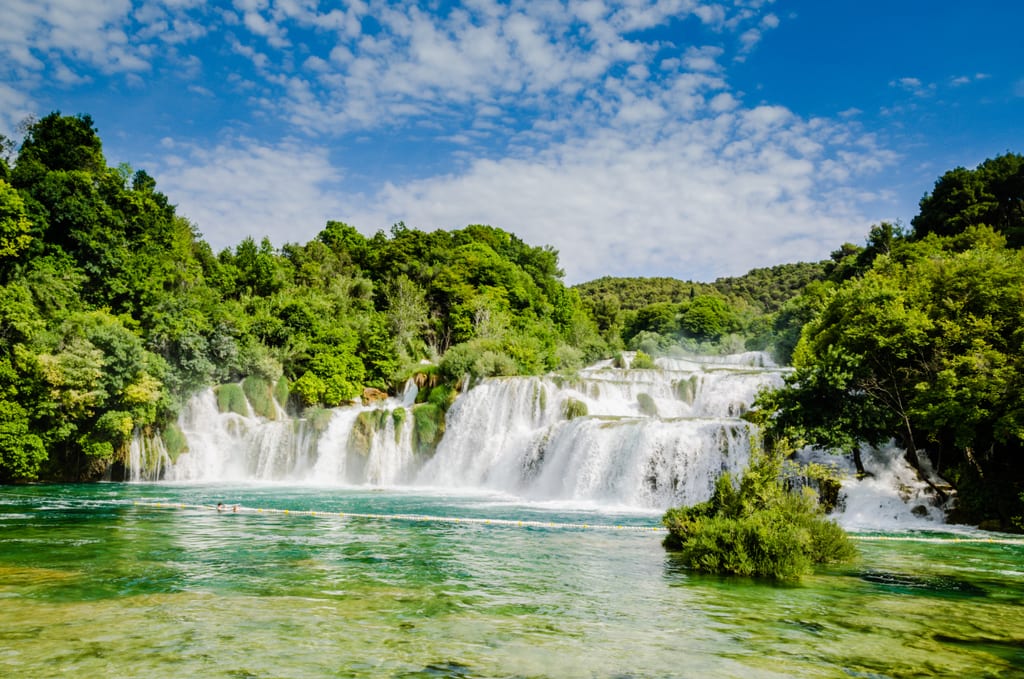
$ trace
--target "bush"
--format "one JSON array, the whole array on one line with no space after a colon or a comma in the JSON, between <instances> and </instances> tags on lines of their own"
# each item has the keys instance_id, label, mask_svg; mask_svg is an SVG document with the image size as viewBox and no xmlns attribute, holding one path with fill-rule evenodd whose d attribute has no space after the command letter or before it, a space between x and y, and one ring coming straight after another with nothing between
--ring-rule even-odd
<instances>
[{"instance_id":1,"label":"bush","mask_svg":"<svg viewBox=\"0 0 1024 679\"><path fill-rule=\"evenodd\" d=\"M629 368L636 370L647 369L654 369L656 366L651 356L643 351L637 351Z\"/></svg>"},{"instance_id":2,"label":"bush","mask_svg":"<svg viewBox=\"0 0 1024 679\"><path fill-rule=\"evenodd\" d=\"M180 454L188 451L188 441L181 429L173 422L169 422L165 426L161 433L164 446L168 456L172 462L176 462Z\"/></svg>"},{"instance_id":3,"label":"bush","mask_svg":"<svg viewBox=\"0 0 1024 679\"><path fill-rule=\"evenodd\" d=\"M651 395L647 393L639 393L637 396L640 412L644 415L651 417L657 417L658 411L656 403Z\"/></svg>"},{"instance_id":4,"label":"bush","mask_svg":"<svg viewBox=\"0 0 1024 679\"><path fill-rule=\"evenodd\" d=\"M250 414L249 407L242 386L238 384L225 384L215 387L215 394L219 412L224 413L234 413L247 418Z\"/></svg>"},{"instance_id":5,"label":"bush","mask_svg":"<svg viewBox=\"0 0 1024 679\"><path fill-rule=\"evenodd\" d=\"M433 455L445 429L445 417L444 410L432 402L413 406L413 443L415 451L420 454Z\"/></svg>"},{"instance_id":6,"label":"bush","mask_svg":"<svg viewBox=\"0 0 1024 679\"><path fill-rule=\"evenodd\" d=\"M292 392L299 400L304 407L315 406L321 403L326 387L324 381L312 372L308 371L292 384Z\"/></svg>"},{"instance_id":7,"label":"bush","mask_svg":"<svg viewBox=\"0 0 1024 679\"><path fill-rule=\"evenodd\" d=\"M571 420L579 417L583 417L588 415L588 407L586 403L576 399L568 398L563 405L562 413L566 420Z\"/></svg>"},{"instance_id":8,"label":"bush","mask_svg":"<svg viewBox=\"0 0 1024 679\"><path fill-rule=\"evenodd\" d=\"M662 520L669 532L664 542L666 548L678 551L686 566L701 572L733 574L791 581L810 572L815 564L838 563L852 560L856 554L854 546L842 529L824 516L812 490L805 489L798 493L787 491L780 480L781 455L755 451L748 469L737 490L727 472L718 479L712 499L694 506L670 509Z\"/></svg>"},{"instance_id":9,"label":"bush","mask_svg":"<svg viewBox=\"0 0 1024 679\"><path fill-rule=\"evenodd\" d=\"M274 403L273 388L267 379L252 375L245 378L242 382L242 389L253 412L258 416L272 420L276 419L276 409Z\"/></svg>"}]
</instances>

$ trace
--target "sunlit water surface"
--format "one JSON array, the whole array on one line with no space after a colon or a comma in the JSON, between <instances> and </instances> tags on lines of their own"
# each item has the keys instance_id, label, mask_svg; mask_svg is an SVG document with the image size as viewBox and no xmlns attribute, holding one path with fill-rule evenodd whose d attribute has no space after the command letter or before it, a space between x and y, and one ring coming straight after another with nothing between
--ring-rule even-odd
<instances>
[{"instance_id":1,"label":"sunlit water surface","mask_svg":"<svg viewBox=\"0 0 1024 679\"><path fill-rule=\"evenodd\" d=\"M933 535L939 542L859 540L860 563L826 571L789 586L696 575L681 569L661 546L659 532L341 517L338 513L401 514L632 526L657 525L658 516L518 505L493 496L452 496L419 492L318 489L270 486L103 485L0 488L0 668L9 677L814 677L1024 676L1024 543L965 541L986 535ZM152 507L155 502L213 505L225 501L228 511ZM290 509L289 515L253 510Z\"/></svg>"}]
</instances>

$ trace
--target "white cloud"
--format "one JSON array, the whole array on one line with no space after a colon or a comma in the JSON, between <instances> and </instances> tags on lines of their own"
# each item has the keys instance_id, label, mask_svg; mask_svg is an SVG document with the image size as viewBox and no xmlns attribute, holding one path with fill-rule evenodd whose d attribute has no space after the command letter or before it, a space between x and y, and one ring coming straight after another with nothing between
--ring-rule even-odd
<instances>
[{"instance_id":1,"label":"white cloud","mask_svg":"<svg viewBox=\"0 0 1024 679\"><path fill-rule=\"evenodd\" d=\"M900 89L910 93L915 97L922 98L930 96L935 92L937 86L933 83L927 84L915 77L902 77L889 82L890 87Z\"/></svg>"},{"instance_id":2,"label":"white cloud","mask_svg":"<svg viewBox=\"0 0 1024 679\"><path fill-rule=\"evenodd\" d=\"M327 149L289 140L273 145L242 138L227 141L213 148L193 146L166 138L160 143L164 148L173 149L178 162L166 159L157 173L161 189L178 205L178 213L191 220L215 250L236 245L245 237L250 235L257 239L267 236L276 244L307 241L322 229L327 219L338 217L341 206L336 189L342 174L329 163Z\"/></svg>"},{"instance_id":3,"label":"white cloud","mask_svg":"<svg viewBox=\"0 0 1024 679\"><path fill-rule=\"evenodd\" d=\"M42 62L37 55L59 52L108 73L144 70L149 64L139 56L139 49L131 44L124 30L132 10L131 0L110 0L103 2L89 2L82 0L9 0L5 5L0 33L0 55L29 70L41 70Z\"/></svg>"},{"instance_id":4,"label":"white cloud","mask_svg":"<svg viewBox=\"0 0 1024 679\"><path fill-rule=\"evenodd\" d=\"M362 209L353 209L342 218L370 231L400 220L419 228L457 228L472 223L487 223L511 230L528 242L550 244L559 250L569 280L575 282L605 275L662 275L708 280L786 261L826 258L838 242L861 240L868 221L851 206L846 189L832 181L840 167L843 180L894 160L873 147L834 148L835 140L852 135L835 125L804 121L779 107L761 107L748 111L725 113L671 126L667 133L638 138L635 131L606 130L590 137L569 141L526 158L474 161L465 172L386 186Z\"/></svg>"},{"instance_id":5,"label":"white cloud","mask_svg":"<svg viewBox=\"0 0 1024 679\"><path fill-rule=\"evenodd\" d=\"M721 57L724 52L722 48L714 46L703 46L701 47L692 47L688 48L683 58L683 64L687 69L695 71L714 72L723 70L717 60Z\"/></svg>"},{"instance_id":6,"label":"white cloud","mask_svg":"<svg viewBox=\"0 0 1024 679\"><path fill-rule=\"evenodd\" d=\"M35 104L28 94L0 81L0 133L10 139L18 139L18 125L34 112Z\"/></svg>"}]
</instances>

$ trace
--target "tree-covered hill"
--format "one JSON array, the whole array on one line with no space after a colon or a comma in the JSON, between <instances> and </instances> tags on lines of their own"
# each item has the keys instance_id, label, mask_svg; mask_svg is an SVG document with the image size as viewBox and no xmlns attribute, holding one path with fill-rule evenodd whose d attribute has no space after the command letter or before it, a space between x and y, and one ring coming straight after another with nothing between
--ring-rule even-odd
<instances>
[{"instance_id":1,"label":"tree-covered hill","mask_svg":"<svg viewBox=\"0 0 1024 679\"><path fill-rule=\"evenodd\" d=\"M720 278L709 284L670 278L622 278L606 277L574 286L610 345L640 349L655 353L667 351L674 345L691 349L777 349L780 360L788 360L791 329L787 324L792 316L781 313L786 304L798 296L810 283L824 280L834 266L833 262L786 264L752 270L743 276Z\"/></svg>"},{"instance_id":2,"label":"tree-covered hill","mask_svg":"<svg viewBox=\"0 0 1024 679\"><path fill-rule=\"evenodd\" d=\"M277 393L295 410L336 405L360 398L366 389L393 390L415 372L432 372L431 384L453 383L470 375L532 374L555 369L572 370L605 353L605 346L575 292L564 286L557 253L549 248L531 246L501 229L476 225L453 231L424 232L401 225L367 238L351 226L332 220L312 242L277 247L247 238L234 247L215 254L144 170L108 166L91 117L52 114L30 124L17 153L0 159L0 482L36 478L91 478L125 457L130 438L137 432L171 431L178 409L193 392L212 385L242 381L249 390ZM447 403L439 395L433 417L440 418Z\"/></svg>"}]
</instances>

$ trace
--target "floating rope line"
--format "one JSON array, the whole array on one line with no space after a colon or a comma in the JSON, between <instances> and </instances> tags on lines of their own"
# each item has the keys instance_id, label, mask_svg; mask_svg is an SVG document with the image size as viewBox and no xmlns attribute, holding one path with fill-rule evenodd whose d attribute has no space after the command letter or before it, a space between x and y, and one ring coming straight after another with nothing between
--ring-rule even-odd
<instances>
[{"instance_id":1,"label":"floating rope line","mask_svg":"<svg viewBox=\"0 0 1024 679\"><path fill-rule=\"evenodd\" d=\"M938 543L983 543L1017 545L1024 545L1024 538L976 537L938 537L916 536L885 536L863 535L851 535L851 539L862 541L886 541L909 542Z\"/></svg>"},{"instance_id":2,"label":"floating rope line","mask_svg":"<svg viewBox=\"0 0 1024 679\"><path fill-rule=\"evenodd\" d=\"M342 511L335 512L311 510L297 510L247 507L239 505L221 506L167 502L133 502L134 506L159 509L186 509L212 511L223 513L256 514L275 514L273 515L328 517L398 521L459 524L488 525L508 527L524 527L558 529L623 531L642 532L665 532L665 528L661 526L618 525L527 520L517 520L469 517L452 517L417 514L381 514L346 512Z\"/></svg>"}]
</instances>

